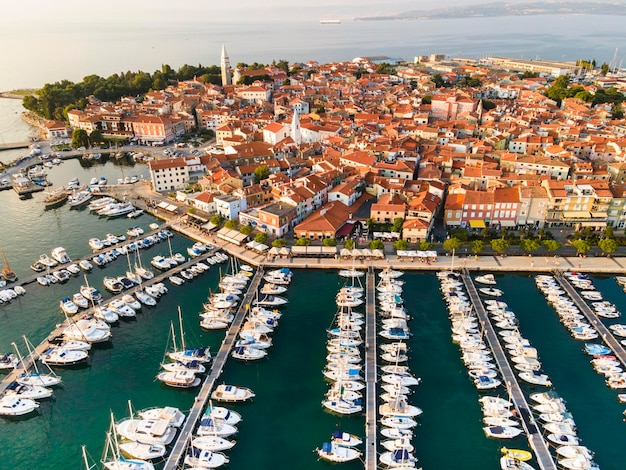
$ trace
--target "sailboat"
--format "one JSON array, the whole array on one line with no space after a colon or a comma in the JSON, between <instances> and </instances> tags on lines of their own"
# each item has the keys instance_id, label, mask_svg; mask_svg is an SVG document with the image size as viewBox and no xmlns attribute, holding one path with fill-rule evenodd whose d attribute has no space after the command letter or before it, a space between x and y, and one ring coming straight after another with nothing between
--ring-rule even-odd
<instances>
[{"instance_id":1,"label":"sailboat","mask_svg":"<svg viewBox=\"0 0 626 470\"><path fill-rule=\"evenodd\" d=\"M144 460L134 459L127 459L122 456L120 450L120 446L118 442L113 413L111 413L111 425L107 434L105 447L102 460L103 467L109 470L154 470L153 464ZM162 449L162 454L157 456L158 457L165 455L165 445L157 443L143 444L135 442L141 446L147 445L156 449ZM152 452L157 454L156 450Z\"/></svg>"},{"instance_id":2,"label":"sailboat","mask_svg":"<svg viewBox=\"0 0 626 470\"><path fill-rule=\"evenodd\" d=\"M1 272L2 278L8 282L13 282L17 280L18 278L15 272L11 270L6 256L4 250L0 249L4 263L4 266Z\"/></svg>"},{"instance_id":3,"label":"sailboat","mask_svg":"<svg viewBox=\"0 0 626 470\"><path fill-rule=\"evenodd\" d=\"M174 350L168 353L167 356L174 361L177 361L185 363L193 361L198 361L206 363L210 361L211 357L210 351L208 347L190 348L186 347L185 343L181 309L178 307L180 330L180 348L179 350L173 337L173 346Z\"/></svg>"},{"instance_id":4,"label":"sailboat","mask_svg":"<svg viewBox=\"0 0 626 470\"><path fill-rule=\"evenodd\" d=\"M36 358L33 356L34 352L34 348L26 336L22 336L29 352L29 356L32 357L32 365L33 371L29 371L24 360L23 360L15 343L12 343L18 355L20 362L24 368L24 372L16 380L18 383L26 385L38 385L48 387L58 385L62 382L61 377L54 373L52 369L44 363L49 372L45 374L41 374L38 368Z\"/></svg>"}]
</instances>

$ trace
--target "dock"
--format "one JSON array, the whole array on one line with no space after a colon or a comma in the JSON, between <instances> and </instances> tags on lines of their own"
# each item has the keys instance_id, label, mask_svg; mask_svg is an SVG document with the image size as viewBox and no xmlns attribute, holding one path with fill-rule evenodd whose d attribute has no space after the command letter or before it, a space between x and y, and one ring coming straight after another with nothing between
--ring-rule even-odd
<instances>
[{"instance_id":1,"label":"dock","mask_svg":"<svg viewBox=\"0 0 626 470\"><path fill-rule=\"evenodd\" d=\"M4 143L0 144L0 151L27 148L31 145L32 142L28 141L23 141L25 142Z\"/></svg>"},{"instance_id":2,"label":"dock","mask_svg":"<svg viewBox=\"0 0 626 470\"><path fill-rule=\"evenodd\" d=\"M258 289L263 275L263 268L260 266L251 281L247 291L238 309L234 319L223 341L219 350L215 356L209 373L205 379L181 431L162 470L174 470L178 469L185 455L190 437L201 419L212 390L222 373L225 364L233 347L237 340L237 336L248 312L249 308Z\"/></svg>"},{"instance_id":3,"label":"dock","mask_svg":"<svg viewBox=\"0 0 626 470\"><path fill-rule=\"evenodd\" d=\"M556 470L557 467L541 432L533 418L528 404L497 335L467 269L463 269L462 278L472 304L483 329L484 335L493 353L493 357L497 364L510 397L517 411L528 440L540 468L544 470Z\"/></svg>"},{"instance_id":4,"label":"dock","mask_svg":"<svg viewBox=\"0 0 626 470\"><path fill-rule=\"evenodd\" d=\"M67 319L61 323L39 344L34 349L32 354L24 355L23 358L24 368L21 364L0 380L0 395L3 393L9 384L17 379L24 371L24 369L28 370L32 367L34 362L50 347L49 338L61 335L64 329L72 323L74 317L79 318L90 315L94 307L90 308L82 311ZM169 270L157 274L151 279L140 284L144 287L160 282L173 275L190 266L206 259L214 254L217 249L213 249L195 258L193 258ZM130 292L134 292L139 286L124 291L101 302L98 306L104 306ZM35 280L36 276L25 281L16 283L20 285L25 285ZM71 262L64 265L60 265L55 269L64 269L62 268Z\"/></svg>"},{"instance_id":5,"label":"dock","mask_svg":"<svg viewBox=\"0 0 626 470\"><path fill-rule=\"evenodd\" d=\"M365 359L366 403L366 411L365 434L366 434L365 465L365 470L375 470L377 467L377 396L376 391L377 369L376 315L375 300L376 289L374 268L369 266L366 277L366 321L365 332L366 336Z\"/></svg>"},{"instance_id":6,"label":"dock","mask_svg":"<svg viewBox=\"0 0 626 470\"><path fill-rule=\"evenodd\" d=\"M596 330L604 342L613 352L616 358L621 362L622 366L626 368L626 350L607 327L598 318L593 311L585 301L578 293L568 280L564 278L561 272L558 272L554 275L556 280L567 293L587 320Z\"/></svg>"}]
</instances>

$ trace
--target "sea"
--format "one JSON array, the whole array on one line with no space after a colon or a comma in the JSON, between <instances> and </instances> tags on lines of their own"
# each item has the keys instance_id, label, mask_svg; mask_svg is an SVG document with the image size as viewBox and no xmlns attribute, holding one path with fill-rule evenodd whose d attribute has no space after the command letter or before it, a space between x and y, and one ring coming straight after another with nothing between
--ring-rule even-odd
<instances>
[{"instance_id":1,"label":"sea","mask_svg":"<svg viewBox=\"0 0 626 470\"><path fill-rule=\"evenodd\" d=\"M64 78L77 80L89 73L107 74L126 69L153 69L163 63L218 63L221 43L226 43L233 63L286 58L290 60L348 60L357 55L411 56L436 52L474 56L489 54L571 60L581 56L609 62L625 39L620 17L526 17L511 19L439 20L435 22L343 22L339 25L295 22L275 28L250 24L243 35L240 25L169 25L167 34L158 34L140 26L124 32L113 26L109 30L56 28L55 37L66 53L50 58L44 52L15 63L25 52L17 42L2 61L11 65L0 69L0 89L18 88ZM187 345L208 345L216 352L224 333L200 330L198 312L227 269L224 264L179 287L167 284L170 290L154 308L145 307L135 320L114 326L112 343L94 348L85 367L59 371L65 381L50 400L43 400L36 415L22 419L0 419L0 470L84 468L80 449L84 445L92 462L100 460L111 411L118 420L129 415L129 401L133 409L169 405L189 410L194 401L194 391L172 390L155 381L172 322L177 323L180 307ZM336 313L334 295L344 283L335 270L296 270L268 359L247 365L229 359L220 381L253 388L257 396L252 403L232 406L244 416L231 453L229 469L331 468L313 452L338 428L363 436L364 416L340 417L325 412L320 405L327 387L321 372L325 362L327 331ZM422 380L410 401L424 410L413 444L422 469L498 469L499 447L529 448L523 437L505 443L484 438L478 394L467 375L457 346L452 343L448 315L434 273L405 273L405 303L411 315L410 367ZM603 470L622 469L626 437L622 406L617 401L617 392L606 388L603 378L594 372L580 342L572 339L535 286L531 274L497 274L496 278L505 298L520 320L520 331L538 350L545 370L575 418L583 443L596 452L595 460ZM46 211L41 204L45 192L21 201L13 191L0 192L0 244L12 269L22 278L31 275L30 264L55 247L64 246L73 259L89 254L88 238L124 232L134 224L145 228L155 220L147 214L136 220L99 218L85 210L71 210L66 206ZM85 279L78 275L65 284L50 287L28 284L26 295L0 307L0 353L12 351L14 343L25 354L24 336L37 345L63 320L58 300L77 291ZM89 163L71 159L48 171L55 188L76 177L83 183L102 175L112 181L124 176L147 176L146 167L126 160ZM18 118L22 110L19 100L0 99L0 136L3 142L27 140L32 130ZM607 299L626 312L626 295L611 276L597 276L592 280ZM114 36L133 42L133 55L116 53L115 40L97 54L75 55L76 46L93 51L97 42ZM122 258L87 275L89 284L102 288L103 276L123 274L129 261ZM159 244L141 253L144 263L157 254L168 254L167 244ZM171 248L182 253L193 241L176 233ZM24 150L0 153L0 161L8 162L24 154ZM28 32L46 42L48 33L34 28ZM359 461L340 466L347 469L363 468ZM0 32L3 41L10 32L11 24Z\"/></svg>"},{"instance_id":2,"label":"sea","mask_svg":"<svg viewBox=\"0 0 626 470\"><path fill-rule=\"evenodd\" d=\"M90 74L105 76L130 70L156 71L165 63L176 69L184 64L219 65L221 48L225 44L232 66L240 62L263 63L284 59L291 63L313 61L349 61L358 56L385 56L412 61L415 56L433 54L476 59L489 56L566 61L585 59L621 67L626 40L622 17L594 15L551 15L429 20L379 21L355 21L351 18L366 15L357 8L350 15L342 11L340 24L319 24L320 17L333 17L333 12L313 11L287 19L266 10L265 16L251 14L223 15L211 11L184 19L176 12L142 21L123 14L111 21L98 20L98 16L78 20L55 14L53 24L37 22L35 17L26 25L21 21L6 22L0 30L0 47L3 52L0 74L0 91L31 87L40 88L45 83L63 80L78 81Z\"/></svg>"}]
</instances>

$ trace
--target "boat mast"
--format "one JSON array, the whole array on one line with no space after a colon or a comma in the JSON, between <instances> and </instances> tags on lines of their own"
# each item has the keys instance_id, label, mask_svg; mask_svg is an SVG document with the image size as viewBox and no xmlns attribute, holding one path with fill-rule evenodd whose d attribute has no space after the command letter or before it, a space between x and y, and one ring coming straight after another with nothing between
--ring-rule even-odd
<instances>
[{"instance_id":1,"label":"boat mast","mask_svg":"<svg viewBox=\"0 0 626 470\"><path fill-rule=\"evenodd\" d=\"M179 305L178 307L179 320L181 335L180 341L181 345L181 351L185 351L186 348L184 338L184 333L182 319L182 315L181 310Z\"/></svg>"},{"instance_id":2,"label":"boat mast","mask_svg":"<svg viewBox=\"0 0 626 470\"><path fill-rule=\"evenodd\" d=\"M22 356L15 342L13 342L11 343L15 350L18 357L19 361L22 366L22 367L26 372L26 367Z\"/></svg>"},{"instance_id":3,"label":"boat mast","mask_svg":"<svg viewBox=\"0 0 626 470\"><path fill-rule=\"evenodd\" d=\"M90 465L89 460L87 455L86 446L84 445L81 446L82 452L83 462L84 462L86 470L91 470L96 467L96 464Z\"/></svg>"}]
</instances>

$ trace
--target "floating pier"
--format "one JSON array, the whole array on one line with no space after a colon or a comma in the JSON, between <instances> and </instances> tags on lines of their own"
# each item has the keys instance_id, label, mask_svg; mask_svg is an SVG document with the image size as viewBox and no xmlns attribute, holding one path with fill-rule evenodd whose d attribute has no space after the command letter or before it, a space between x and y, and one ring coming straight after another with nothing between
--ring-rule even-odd
<instances>
[{"instance_id":1,"label":"floating pier","mask_svg":"<svg viewBox=\"0 0 626 470\"><path fill-rule=\"evenodd\" d=\"M507 389L520 418L529 443L534 452L539 467L544 470L556 470L557 467L549 450L548 445L533 418L528 404L515 375L488 316L474 284L466 268L461 275L471 302L483 328L484 335L488 342L503 379L503 383Z\"/></svg>"},{"instance_id":2,"label":"floating pier","mask_svg":"<svg viewBox=\"0 0 626 470\"><path fill-rule=\"evenodd\" d=\"M615 356L626 369L626 350L605 325L598 318L593 311L577 292L567 279L564 278L561 272L557 272L554 277L567 293L587 319L589 323L593 326L606 344L613 352Z\"/></svg>"},{"instance_id":3,"label":"floating pier","mask_svg":"<svg viewBox=\"0 0 626 470\"><path fill-rule=\"evenodd\" d=\"M369 266L366 277L366 326L365 369L366 391L366 413L365 432L366 436L365 465L365 470L375 470L377 466L377 396L376 392L377 364L376 321L375 296L376 290L374 268Z\"/></svg>"},{"instance_id":4,"label":"floating pier","mask_svg":"<svg viewBox=\"0 0 626 470\"><path fill-rule=\"evenodd\" d=\"M216 382L222 373L223 368L236 341L237 336L259 287L263 274L263 268L259 267L250 284L247 292L240 305L233 321L224 339L218 352L213 359L212 366L202 385L183 427L162 470L175 470L179 468L186 451L189 439L201 418Z\"/></svg>"}]
</instances>

